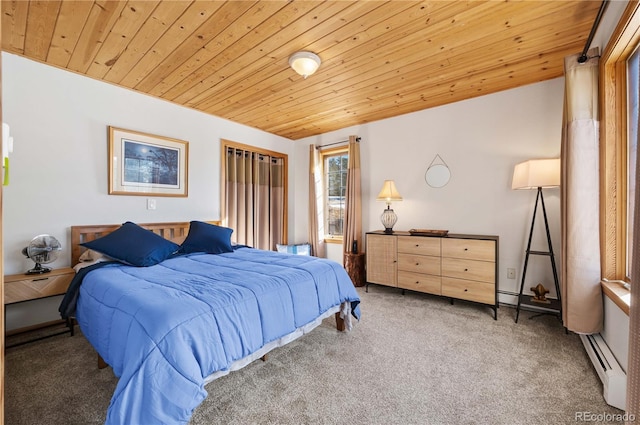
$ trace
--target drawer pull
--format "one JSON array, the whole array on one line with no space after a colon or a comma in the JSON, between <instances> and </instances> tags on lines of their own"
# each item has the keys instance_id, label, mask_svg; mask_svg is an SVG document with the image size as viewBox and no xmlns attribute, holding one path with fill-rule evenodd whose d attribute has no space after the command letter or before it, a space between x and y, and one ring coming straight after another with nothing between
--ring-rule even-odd
<instances>
[{"instance_id":1,"label":"drawer pull","mask_svg":"<svg viewBox=\"0 0 640 425\"><path fill-rule=\"evenodd\" d=\"M466 268L463 270L466 272L469 270Z\"/></svg>"},{"instance_id":2,"label":"drawer pull","mask_svg":"<svg viewBox=\"0 0 640 425\"><path fill-rule=\"evenodd\" d=\"M44 281L50 279L47 277L43 278L35 278L33 279L34 283L36 281Z\"/></svg>"},{"instance_id":3,"label":"drawer pull","mask_svg":"<svg viewBox=\"0 0 640 425\"><path fill-rule=\"evenodd\" d=\"M415 247L419 247L419 244L416 244Z\"/></svg>"},{"instance_id":4,"label":"drawer pull","mask_svg":"<svg viewBox=\"0 0 640 425\"><path fill-rule=\"evenodd\" d=\"M417 262L416 261L416 266L419 266L421 264Z\"/></svg>"},{"instance_id":5,"label":"drawer pull","mask_svg":"<svg viewBox=\"0 0 640 425\"><path fill-rule=\"evenodd\" d=\"M467 292L468 290L469 289L464 289L464 292Z\"/></svg>"},{"instance_id":6,"label":"drawer pull","mask_svg":"<svg viewBox=\"0 0 640 425\"><path fill-rule=\"evenodd\" d=\"M468 248L464 248L464 251L468 251Z\"/></svg>"},{"instance_id":7,"label":"drawer pull","mask_svg":"<svg viewBox=\"0 0 640 425\"><path fill-rule=\"evenodd\" d=\"M418 284L421 282L417 281L414 283Z\"/></svg>"}]
</instances>

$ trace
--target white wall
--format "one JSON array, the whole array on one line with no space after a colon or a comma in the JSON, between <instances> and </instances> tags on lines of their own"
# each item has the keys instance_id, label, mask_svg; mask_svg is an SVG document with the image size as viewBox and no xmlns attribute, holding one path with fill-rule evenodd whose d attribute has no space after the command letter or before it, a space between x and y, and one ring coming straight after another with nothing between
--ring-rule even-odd
<instances>
[{"instance_id":1,"label":"white wall","mask_svg":"<svg viewBox=\"0 0 640 425\"><path fill-rule=\"evenodd\" d=\"M591 47L599 47L602 54L616 26L628 3L628 0L612 0L607 3L606 11L602 17L592 41Z\"/></svg>"},{"instance_id":2,"label":"white wall","mask_svg":"<svg viewBox=\"0 0 640 425\"><path fill-rule=\"evenodd\" d=\"M10 158L10 185L3 190L3 208L4 262L6 274L21 273L32 267L34 263L22 255L21 250L35 236L42 233L52 234L62 242L63 250L53 267L69 266L70 260L70 225L133 222L211 220L220 219L220 138L227 139L285 153L291 157L289 174L293 176L293 142L287 139L134 92L3 52L3 121L9 124L15 141L14 151ZM156 197L157 210L146 210L147 197L108 195L107 166L107 129L109 125L189 141L189 198ZM7 330L57 318L58 298L30 303L34 308L11 306L7 309ZM293 217L294 205L291 196L289 214ZM291 179L290 194L296 181Z\"/></svg>"},{"instance_id":3,"label":"white wall","mask_svg":"<svg viewBox=\"0 0 640 425\"><path fill-rule=\"evenodd\" d=\"M404 201L391 204L399 218L395 230L415 228L445 229L453 233L499 235L499 290L506 292L518 292L527 239L533 213L536 191L511 191L512 172L516 164L527 159L560 157L564 78L553 80L371 123L297 141L295 151L298 164L308 164L308 144L313 143L320 145L347 139L350 134L361 136L363 230L368 231L382 228L379 217L385 205L374 200L384 179L393 179ZM560 255L559 188L544 191L545 201L558 268ZM549 257L531 256L525 289L541 282L555 294ZM435 189L425 183L424 174L437 153L449 167L452 175L450 182L443 188ZM295 234L306 237L308 223L306 206L298 204L295 219ZM542 215L536 221L533 250L547 250ZM307 199L307 185L298 184L296 188L296 199ZM307 167L300 166L296 170L298 180L307 182ZM340 261L340 245L329 248L329 257ZM506 279L507 268L516 268L516 279ZM503 295L501 301L514 302L514 297Z\"/></svg>"},{"instance_id":4,"label":"white wall","mask_svg":"<svg viewBox=\"0 0 640 425\"><path fill-rule=\"evenodd\" d=\"M623 370L627 371L629 351L629 316L610 299L606 295L604 298L604 328L601 334Z\"/></svg>"}]
</instances>

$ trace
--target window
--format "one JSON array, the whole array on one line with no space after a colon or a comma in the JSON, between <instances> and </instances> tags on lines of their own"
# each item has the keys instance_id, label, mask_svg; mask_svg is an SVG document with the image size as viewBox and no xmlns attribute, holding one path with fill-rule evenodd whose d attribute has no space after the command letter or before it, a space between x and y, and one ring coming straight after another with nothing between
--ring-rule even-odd
<instances>
[{"instance_id":1,"label":"window","mask_svg":"<svg viewBox=\"0 0 640 425\"><path fill-rule=\"evenodd\" d=\"M324 182L324 192L323 196L324 202L324 227L326 231L325 240L328 242L333 242L342 243L344 216L346 195L348 160L348 149L345 147L329 150L321 153L322 157Z\"/></svg>"},{"instance_id":2,"label":"window","mask_svg":"<svg viewBox=\"0 0 640 425\"><path fill-rule=\"evenodd\" d=\"M640 16L640 5L636 3L629 3L601 58L601 133L601 171L601 222L600 227L603 277L630 282L631 260L633 255L632 246L634 207L636 192L636 158L638 134L638 71L640 35L637 30L637 23Z\"/></svg>"},{"instance_id":3,"label":"window","mask_svg":"<svg viewBox=\"0 0 640 425\"><path fill-rule=\"evenodd\" d=\"M627 214L626 225L627 229L626 234L627 254L626 263L626 279L630 282L632 258L633 258L633 232L634 212L636 189L636 165L638 136L639 100L639 82L640 76L639 67L640 49L636 48L635 52L627 62L627 122L628 124L627 139Z\"/></svg>"}]
</instances>

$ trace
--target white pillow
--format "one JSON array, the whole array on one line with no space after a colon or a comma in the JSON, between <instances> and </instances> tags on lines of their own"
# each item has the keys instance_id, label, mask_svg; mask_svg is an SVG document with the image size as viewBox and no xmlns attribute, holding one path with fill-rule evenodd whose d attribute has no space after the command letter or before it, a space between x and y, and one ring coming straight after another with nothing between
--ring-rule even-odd
<instances>
[{"instance_id":1,"label":"white pillow","mask_svg":"<svg viewBox=\"0 0 640 425\"><path fill-rule=\"evenodd\" d=\"M111 260L111 257L109 257L99 252L89 249L88 249L83 252L79 258L80 263L81 262L95 262L99 260L103 261L107 261Z\"/></svg>"},{"instance_id":2,"label":"white pillow","mask_svg":"<svg viewBox=\"0 0 640 425\"><path fill-rule=\"evenodd\" d=\"M108 261L112 261L113 258L93 250L88 249L83 252L79 258L80 262L73 267L76 273L82 268L101 262Z\"/></svg>"}]
</instances>

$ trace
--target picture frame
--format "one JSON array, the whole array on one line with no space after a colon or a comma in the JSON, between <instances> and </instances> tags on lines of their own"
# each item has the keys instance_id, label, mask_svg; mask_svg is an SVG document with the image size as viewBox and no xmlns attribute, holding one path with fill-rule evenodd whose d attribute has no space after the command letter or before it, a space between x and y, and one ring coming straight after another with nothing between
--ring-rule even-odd
<instances>
[{"instance_id":1,"label":"picture frame","mask_svg":"<svg viewBox=\"0 0 640 425\"><path fill-rule=\"evenodd\" d=\"M109 195L160 196L188 197L188 142L176 139L130 130L108 126L108 171Z\"/></svg>"}]
</instances>

